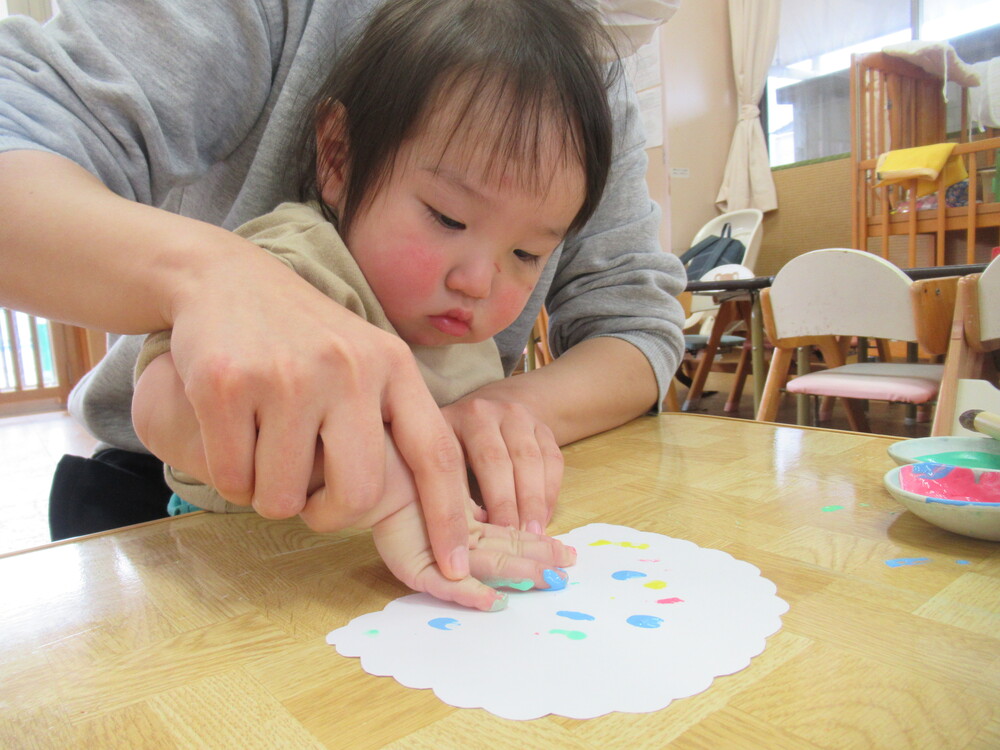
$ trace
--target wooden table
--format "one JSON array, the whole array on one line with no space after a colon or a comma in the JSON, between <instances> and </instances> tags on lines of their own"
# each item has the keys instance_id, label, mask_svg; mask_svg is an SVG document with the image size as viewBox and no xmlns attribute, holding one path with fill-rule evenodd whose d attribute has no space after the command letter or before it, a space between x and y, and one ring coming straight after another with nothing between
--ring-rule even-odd
<instances>
[{"instance_id":1,"label":"wooden table","mask_svg":"<svg viewBox=\"0 0 1000 750\"><path fill-rule=\"evenodd\" d=\"M881 487L890 438L683 414L648 417L566 448L566 484L552 534L595 521L627 525L722 549L759 567L791 607L763 653L740 673L716 679L708 690L650 714L612 714L583 722L554 716L526 722L505 721L481 710L454 710L428 691L403 688L390 678L376 678L323 642L327 632L406 593L382 567L365 533L313 534L297 521L271 522L252 516L189 515L0 558L0 747L7 748L500 748L877 748L1000 748L1000 545L948 534L904 511ZM888 559L929 557L924 564L889 566Z\"/></svg>"}]
</instances>

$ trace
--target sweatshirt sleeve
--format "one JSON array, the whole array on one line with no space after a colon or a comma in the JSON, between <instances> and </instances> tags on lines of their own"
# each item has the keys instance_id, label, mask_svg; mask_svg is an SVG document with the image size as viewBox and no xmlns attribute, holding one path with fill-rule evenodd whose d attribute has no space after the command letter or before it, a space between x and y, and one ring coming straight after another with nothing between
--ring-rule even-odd
<instances>
[{"instance_id":1,"label":"sweatshirt sleeve","mask_svg":"<svg viewBox=\"0 0 1000 750\"><path fill-rule=\"evenodd\" d=\"M275 0L235 2L103 0L74 0L44 26L24 17L11 17L0 23L0 151L35 148L65 156L95 174L115 193L148 204L159 205L172 188L193 182L237 147L263 113L282 40L283 15Z\"/></svg>"},{"instance_id":2,"label":"sweatshirt sleeve","mask_svg":"<svg viewBox=\"0 0 1000 750\"><path fill-rule=\"evenodd\" d=\"M617 133L615 155L604 194L598 210L577 236L567 239L546 302L550 320L549 340L556 356L585 339L608 335L629 341L643 352L654 369L662 402L679 362L683 347L683 310L676 297L683 289L687 279L678 257L658 247L659 206L650 199L645 181L647 158L637 100L632 87L621 79L611 93Z\"/></svg>"}]
</instances>

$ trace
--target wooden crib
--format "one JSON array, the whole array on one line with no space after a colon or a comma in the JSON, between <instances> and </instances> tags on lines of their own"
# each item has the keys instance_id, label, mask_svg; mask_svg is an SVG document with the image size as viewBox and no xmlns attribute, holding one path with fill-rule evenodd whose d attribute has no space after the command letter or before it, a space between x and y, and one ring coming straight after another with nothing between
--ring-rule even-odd
<instances>
[{"instance_id":1,"label":"wooden crib","mask_svg":"<svg viewBox=\"0 0 1000 750\"><path fill-rule=\"evenodd\" d=\"M903 267L988 262L991 247L999 245L1000 197L995 194L992 186L1000 140L996 131L970 133L968 118L968 88L959 86L961 101L961 121L958 133L948 131L942 79L900 58L881 53L854 56L850 80L852 162L852 211L853 247L871 251ZM968 205L948 206L943 176L938 178L936 207L918 210L915 178L901 184L876 186L876 164L879 156L887 151L955 141L954 153L963 159L968 173Z\"/></svg>"}]
</instances>

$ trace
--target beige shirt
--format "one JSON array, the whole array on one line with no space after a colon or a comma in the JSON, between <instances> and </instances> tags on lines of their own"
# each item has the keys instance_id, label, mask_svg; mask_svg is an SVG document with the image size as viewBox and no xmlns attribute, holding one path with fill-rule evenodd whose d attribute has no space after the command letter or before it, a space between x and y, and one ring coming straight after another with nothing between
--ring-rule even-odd
<instances>
[{"instance_id":1,"label":"beige shirt","mask_svg":"<svg viewBox=\"0 0 1000 750\"><path fill-rule=\"evenodd\" d=\"M379 328L396 333L365 278L334 227L313 204L284 203L268 214L244 224L235 232L260 246L285 263L320 291ZM437 405L443 406L488 383L501 379L504 375L497 347L492 338L476 344L461 344L439 347L411 347L419 368ZM214 489L171 467L165 466L167 484L184 500L200 508L217 512L243 512L253 509L228 503ZM170 350L170 331L162 331L148 336L141 350L135 373L136 380L151 360Z\"/></svg>"}]
</instances>

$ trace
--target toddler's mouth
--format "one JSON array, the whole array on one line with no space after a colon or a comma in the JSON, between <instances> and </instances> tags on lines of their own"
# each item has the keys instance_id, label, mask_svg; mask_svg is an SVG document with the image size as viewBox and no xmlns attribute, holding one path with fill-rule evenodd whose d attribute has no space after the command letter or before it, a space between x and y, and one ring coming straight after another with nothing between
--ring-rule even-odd
<instances>
[{"instance_id":1,"label":"toddler's mouth","mask_svg":"<svg viewBox=\"0 0 1000 750\"><path fill-rule=\"evenodd\" d=\"M433 315L429 317L432 326L438 330L448 335L456 337L461 337L467 335L471 329L472 312L460 309L454 309L439 315Z\"/></svg>"}]
</instances>

